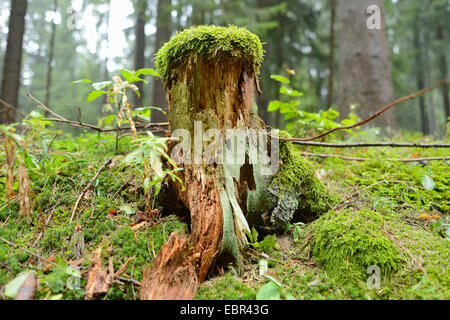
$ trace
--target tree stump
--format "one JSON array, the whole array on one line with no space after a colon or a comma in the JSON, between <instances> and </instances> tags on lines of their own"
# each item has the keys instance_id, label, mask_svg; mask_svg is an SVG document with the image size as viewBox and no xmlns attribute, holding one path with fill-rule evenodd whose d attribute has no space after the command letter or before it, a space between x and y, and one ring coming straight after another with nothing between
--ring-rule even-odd
<instances>
[{"instance_id":1,"label":"tree stump","mask_svg":"<svg viewBox=\"0 0 450 320\"><path fill-rule=\"evenodd\" d=\"M243 28L232 27L199 26L180 32L160 49L156 58L156 65L168 91L170 130L172 137L178 137L180 141L171 145L172 156L182 169L178 174L183 182L183 187L178 183L170 183L172 203L176 199L190 212L190 235L188 241L184 235L173 234L158 255L153 266L145 271L142 283L141 299L194 299L198 284L204 281L214 264L225 266L233 263L238 270L242 269L241 252L247 242L245 232L250 230L247 220L253 224L262 223L262 215L278 211L278 216L289 221L299 205L299 201L287 205L282 199L296 191L276 184L270 191L270 186L277 174L280 161L279 140L274 139L270 141L257 114L257 108L254 102L254 92L258 85L257 77L263 54L262 46L258 37ZM313 170L306 168L308 173L302 175L301 185L314 179ZM283 216L287 207L288 211L287 219Z\"/></svg>"}]
</instances>

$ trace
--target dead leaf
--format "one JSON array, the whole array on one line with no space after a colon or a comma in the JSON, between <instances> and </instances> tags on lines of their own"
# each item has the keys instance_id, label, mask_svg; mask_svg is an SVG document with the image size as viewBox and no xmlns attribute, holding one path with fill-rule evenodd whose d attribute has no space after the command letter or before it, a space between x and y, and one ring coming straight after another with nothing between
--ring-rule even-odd
<instances>
[{"instance_id":1,"label":"dead leaf","mask_svg":"<svg viewBox=\"0 0 450 320\"><path fill-rule=\"evenodd\" d=\"M421 215L420 214L419 219L427 221L430 221L434 218L428 214L425 213Z\"/></svg>"},{"instance_id":2,"label":"dead leaf","mask_svg":"<svg viewBox=\"0 0 450 320\"><path fill-rule=\"evenodd\" d=\"M31 209L30 194L31 190L30 186L30 182L27 171L21 162L19 162L18 170L17 175L19 187L19 213L21 217L25 216L29 217L31 214Z\"/></svg>"},{"instance_id":3,"label":"dead leaf","mask_svg":"<svg viewBox=\"0 0 450 320\"><path fill-rule=\"evenodd\" d=\"M109 217L113 217L117 216L117 211L114 209L110 209L107 214Z\"/></svg>"},{"instance_id":4,"label":"dead leaf","mask_svg":"<svg viewBox=\"0 0 450 320\"><path fill-rule=\"evenodd\" d=\"M35 273L31 273L26 279L25 281L20 288L15 298L15 300L35 300L38 287L38 279Z\"/></svg>"}]
</instances>

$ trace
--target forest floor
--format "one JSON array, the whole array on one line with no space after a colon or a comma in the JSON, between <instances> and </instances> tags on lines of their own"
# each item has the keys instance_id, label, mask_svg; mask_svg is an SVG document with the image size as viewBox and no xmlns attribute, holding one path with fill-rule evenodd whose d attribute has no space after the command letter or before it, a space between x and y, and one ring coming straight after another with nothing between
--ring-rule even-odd
<instances>
[{"instance_id":1,"label":"forest floor","mask_svg":"<svg viewBox=\"0 0 450 320\"><path fill-rule=\"evenodd\" d=\"M310 224L294 223L285 233L253 240L245 254L245 274L238 275L233 268L216 270L199 288L196 299L253 299L264 296L260 288L269 283L277 283L274 298L289 299L450 299L449 249L450 178L448 161L431 161L397 162L383 160L387 158L416 158L449 156L446 149L355 148L343 150L311 148L307 152L322 153L336 153L347 156L372 158L372 161L354 162L336 158L311 158L316 168L316 174L336 200L334 208ZM142 182L134 170L130 170L120 164L130 147L128 136L119 140L119 153L115 149L115 136L88 134L76 137L36 139L28 145L28 156L23 160L28 171L35 206L33 218L20 217L17 196L8 202L5 195L6 173L4 151L0 153L0 244L0 298L6 299L12 286L11 281L23 271L35 271L39 280L38 299L85 299L85 287L96 249L100 247L104 248L102 258L106 267L108 258L116 271L131 258L123 273L112 282L106 294L97 299L139 299L139 288L144 266L151 265L154 257L173 231L187 231L187 225L162 207L157 222L149 223L139 219L139 212L145 205ZM108 157L113 159L95 181L92 188L82 199L75 214L73 223L69 223L74 205L80 193ZM380 276L373 270L366 271L369 266L379 266ZM268 267L260 276L261 267L265 262ZM17 182L13 190L17 193Z\"/></svg>"}]
</instances>

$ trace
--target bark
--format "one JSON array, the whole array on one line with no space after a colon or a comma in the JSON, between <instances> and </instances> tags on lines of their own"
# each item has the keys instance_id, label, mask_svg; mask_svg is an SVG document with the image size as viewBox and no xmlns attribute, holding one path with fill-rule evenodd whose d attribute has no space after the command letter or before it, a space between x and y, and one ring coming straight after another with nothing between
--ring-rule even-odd
<instances>
[{"instance_id":1,"label":"bark","mask_svg":"<svg viewBox=\"0 0 450 320\"><path fill-rule=\"evenodd\" d=\"M145 34L146 16L147 0L140 0L136 6L136 13L137 15L135 29L135 37L136 35L135 46L134 69L138 70L145 67ZM134 103L133 101L135 107L142 107L144 99L143 83L140 82L136 84L140 92L140 96L135 95L134 98Z\"/></svg>"},{"instance_id":2,"label":"bark","mask_svg":"<svg viewBox=\"0 0 450 320\"><path fill-rule=\"evenodd\" d=\"M330 10L331 14L330 21L330 30L329 51L330 49L329 58L329 68L330 72L328 80L328 88L327 105L328 109L332 107L333 99L334 84L335 62L335 31L336 9L336 0L330 0ZM319 94L320 97L320 91Z\"/></svg>"},{"instance_id":3,"label":"bark","mask_svg":"<svg viewBox=\"0 0 450 320\"><path fill-rule=\"evenodd\" d=\"M445 114L445 123L447 123L450 116L450 107L449 90L449 86L447 81L442 87L443 106ZM447 59L445 54L446 53L442 54L439 60L439 67L441 74L441 78L443 79L447 78L448 74L448 68ZM441 24L437 26L437 39L442 41L444 43L445 38L444 34L444 30Z\"/></svg>"},{"instance_id":4,"label":"bark","mask_svg":"<svg viewBox=\"0 0 450 320\"><path fill-rule=\"evenodd\" d=\"M246 39L234 32L223 39L223 34L228 32L220 27L194 28L193 35L198 38L190 38L190 30L181 33L157 54L157 66L168 91L169 113L169 129L173 138L181 138L176 143L172 140L168 151L182 170L177 173L183 184L169 180L165 198L170 202L168 206L159 200L159 204L173 212L187 214L190 227L189 246L183 236L173 234L156 259L154 266L147 270L142 281L141 299L173 299L193 297L198 284L204 281L215 267L228 267L231 263L238 272L243 272L242 252L247 245L246 232L250 232L249 221L252 226L268 229L270 226L283 229L296 218L318 216L327 206L324 200L325 188L315 176L313 167L295 151L292 143L268 138L267 133L259 130L262 126L254 100L254 93L257 82L256 76L262 49L259 41L251 35ZM222 50L216 41L231 42L233 36L238 37L233 51ZM256 50L248 56L240 50L246 40L244 48ZM189 49L184 51L182 40ZM204 30L205 34L197 34L198 30ZM182 52L176 57L171 52ZM198 51L192 48L193 41ZM203 48L209 48L206 54Z\"/></svg>"},{"instance_id":5,"label":"bark","mask_svg":"<svg viewBox=\"0 0 450 320\"><path fill-rule=\"evenodd\" d=\"M433 94L429 94L426 98L427 104L427 110L428 127L431 135L438 137L438 130L436 120L434 98ZM431 47L431 41L429 33L425 33L424 38L424 67L424 72L425 86L427 87L432 83L431 76L430 51L427 49Z\"/></svg>"},{"instance_id":6,"label":"bark","mask_svg":"<svg viewBox=\"0 0 450 320\"><path fill-rule=\"evenodd\" d=\"M47 74L46 84L46 88L45 105L49 106L50 104L51 91L52 75L54 59L55 40L56 34L56 24L53 20L52 25L52 29L50 39L48 55ZM57 12L58 8L58 1L54 0L53 9L54 12ZM49 112L47 111L45 115L47 117L49 116Z\"/></svg>"},{"instance_id":7,"label":"bark","mask_svg":"<svg viewBox=\"0 0 450 320\"><path fill-rule=\"evenodd\" d=\"M385 27L384 9L383 0L361 0L355 1L337 0L337 15L340 26L338 33L339 43L339 69L338 73L339 83L339 95L338 102L343 118L349 114L349 106L353 104L360 105L356 111L361 118L366 118L375 113L378 109L394 100L394 94L391 65L389 54L390 54ZM376 29L370 30L367 26L368 15L366 9L372 5L378 5L381 10L381 30ZM396 127L396 121L393 113L386 113L371 125Z\"/></svg>"},{"instance_id":8,"label":"bark","mask_svg":"<svg viewBox=\"0 0 450 320\"><path fill-rule=\"evenodd\" d=\"M157 9L156 37L155 42L155 52L157 52L163 44L169 40L170 36L170 23L171 17L170 12L171 0L158 0ZM160 79L154 78L153 83L152 100L151 105L162 108L167 110L167 100L165 92L163 83ZM167 122L167 116L158 111L153 110L151 117L153 122Z\"/></svg>"},{"instance_id":9,"label":"bark","mask_svg":"<svg viewBox=\"0 0 450 320\"><path fill-rule=\"evenodd\" d=\"M418 22L414 26L414 47L416 51L415 59L416 65L416 75L417 89L421 90L425 88L424 73L424 63L423 48L421 38L420 27ZM423 134L426 135L430 134L430 130L429 126L428 117L425 105L425 96L420 96L418 102L419 100L419 105L421 120L421 129ZM418 17L415 21L419 21Z\"/></svg>"},{"instance_id":10,"label":"bark","mask_svg":"<svg viewBox=\"0 0 450 320\"><path fill-rule=\"evenodd\" d=\"M17 109L18 106L18 96L20 85L20 79L22 60L22 53L23 37L25 30L25 18L27 7L27 0L11 0L11 8L8 37L3 70L3 77L1 87L1 99L2 99ZM1 104L0 109L0 123L12 123L15 119L15 111L7 108Z\"/></svg>"},{"instance_id":11,"label":"bark","mask_svg":"<svg viewBox=\"0 0 450 320\"><path fill-rule=\"evenodd\" d=\"M242 209L236 204L242 203L241 195L245 195L245 190L255 184L251 167L242 168L233 181L226 165L208 165L200 160L199 164L184 164L179 175L183 182L185 190L177 183L170 185L176 196L190 212L191 229L189 250L184 244L184 240L178 236L172 235L171 240L159 254L152 269L147 271L143 281L142 299L166 299L191 297L191 290L205 280L213 264L226 265L230 262L234 262L238 270L242 263L239 259L239 245L245 236L243 230L235 226L233 214ZM202 132L212 129L219 129L225 137L226 128L249 127L256 128L260 125L253 112L253 95L256 74L254 70L243 64L237 57L225 57L217 61L193 54L171 71L175 80L168 82L169 114L170 130L187 129L196 140L194 132L198 129L194 121L200 121L202 125ZM194 148L190 153L196 157ZM180 292L188 290L187 296Z\"/></svg>"}]
</instances>

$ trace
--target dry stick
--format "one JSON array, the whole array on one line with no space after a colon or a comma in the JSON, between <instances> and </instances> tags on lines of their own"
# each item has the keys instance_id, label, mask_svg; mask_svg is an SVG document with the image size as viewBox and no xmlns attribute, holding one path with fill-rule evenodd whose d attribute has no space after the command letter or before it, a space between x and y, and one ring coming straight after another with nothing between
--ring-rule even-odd
<instances>
[{"instance_id":1,"label":"dry stick","mask_svg":"<svg viewBox=\"0 0 450 320\"><path fill-rule=\"evenodd\" d=\"M11 246L21 250L39 259L46 261L46 262L54 265L55 263L31 251L5 239L1 237L0 236L0 240L6 243Z\"/></svg>"},{"instance_id":2,"label":"dry stick","mask_svg":"<svg viewBox=\"0 0 450 320\"><path fill-rule=\"evenodd\" d=\"M429 281L430 280L431 281L430 277L429 276L420 263L411 253L411 252L400 243L399 243L395 237L386 230L381 227L378 228L383 232L395 243L404 251L405 251L416 264L421 271L425 274Z\"/></svg>"},{"instance_id":3,"label":"dry stick","mask_svg":"<svg viewBox=\"0 0 450 320\"><path fill-rule=\"evenodd\" d=\"M112 162L112 159L110 158L104 162L95 175L88 184L82 191L77 199L77 200L73 209L69 223L70 224L72 223L76 210L82 198L85 194L91 187L92 185L96 180L100 174L104 169L104 168Z\"/></svg>"},{"instance_id":4,"label":"dry stick","mask_svg":"<svg viewBox=\"0 0 450 320\"><path fill-rule=\"evenodd\" d=\"M0 103L4 105L7 108L13 110L19 114L24 117L26 117L26 114L24 113L20 110L10 104L4 100L2 99L0 99Z\"/></svg>"},{"instance_id":5,"label":"dry stick","mask_svg":"<svg viewBox=\"0 0 450 320\"><path fill-rule=\"evenodd\" d=\"M351 157L334 154L319 154L306 152L302 152L303 155L314 157L321 157L326 158L330 157L339 158L344 160L355 161L362 161L379 160L377 159L367 158ZM381 160L388 161L410 162L429 161L436 161L443 160L441 161L450 160L450 157L429 157L427 158L403 159L389 158L383 159Z\"/></svg>"},{"instance_id":6,"label":"dry stick","mask_svg":"<svg viewBox=\"0 0 450 320\"><path fill-rule=\"evenodd\" d=\"M49 216L45 222L45 224L42 231L39 234L34 243L35 246L36 244L41 238L50 221L53 216L57 206L55 205L52 209L52 210Z\"/></svg>"},{"instance_id":7,"label":"dry stick","mask_svg":"<svg viewBox=\"0 0 450 320\"><path fill-rule=\"evenodd\" d=\"M56 118L44 118L43 120L54 122L66 123L76 127L86 128L92 130L100 132L113 132L118 129L105 129L92 125L80 122L81 121L75 121L69 120L54 112L50 108L34 97L28 93L27 96L48 112ZM158 127L164 127L170 124L166 122L164 123L150 123L140 126L136 126L136 129L140 129L156 127L157 131L161 131L162 129ZM122 127L117 130L131 130L131 127Z\"/></svg>"},{"instance_id":8,"label":"dry stick","mask_svg":"<svg viewBox=\"0 0 450 320\"><path fill-rule=\"evenodd\" d=\"M427 88L410 95L406 96L395 101L390 104L377 112L368 118L356 124L347 126L339 127L332 129L324 133L308 138L289 138L273 137L280 140L289 141L309 141L316 140L330 134L335 131L340 130L344 130L359 127L371 121L385 112L397 105L401 103L409 100L414 99L431 91L443 85L447 82L447 78L442 80Z\"/></svg>"},{"instance_id":9,"label":"dry stick","mask_svg":"<svg viewBox=\"0 0 450 320\"><path fill-rule=\"evenodd\" d=\"M340 144L334 143L316 142L308 141L310 142L302 141L292 141L292 143L296 145L309 146L325 147L338 148L365 147L385 147L408 148L450 148L450 144L443 144L437 143L433 144L421 143L408 143L383 142L363 143L348 143Z\"/></svg>"}]
</instances>

